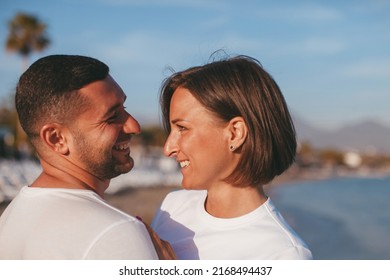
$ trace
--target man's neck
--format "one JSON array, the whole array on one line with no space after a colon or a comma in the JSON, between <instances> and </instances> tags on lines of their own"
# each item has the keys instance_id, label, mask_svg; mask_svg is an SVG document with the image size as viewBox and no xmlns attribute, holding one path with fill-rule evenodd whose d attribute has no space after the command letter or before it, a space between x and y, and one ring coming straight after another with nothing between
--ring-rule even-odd
<instances>
[{"instance_id":1,"label":"man's neck","mask_svg":"<svg viewBox=\"0 0 390 280\"><path fill-rule=\"evenodd\" d=\"M63 164L57 162L55 166L46 161L41 159L41 163L43 171L40 175L31 185L31 187L50 188L84 189L91 190L97 193L100 197L104 198L104 191L108 188L110 180L102 180L85 171L81 169L65 163Z\"/></svg>"}]
</instances>

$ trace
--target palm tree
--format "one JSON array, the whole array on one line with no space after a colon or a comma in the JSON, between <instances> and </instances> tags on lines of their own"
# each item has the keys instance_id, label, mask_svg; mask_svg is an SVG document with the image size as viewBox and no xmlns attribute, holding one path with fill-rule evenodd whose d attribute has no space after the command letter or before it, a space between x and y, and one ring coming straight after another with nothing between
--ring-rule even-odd
<instances>
[{"instance_id":1,"label":"palm tree","mask_svg":"<svg viewBox=\"0 0 390 280\"><path fill-rule=\"evenodd\" d=\"M9 33L6 42L6 49L12 52L16 52L22 56L23 62L23 70L27 69L28 63L28 58L31 53L35 51L42 51L50 45L50 41L46 34L47 25L43 23L35 16L23 13L17 13L13 19L9 21Z\"/></svg>"},{"instance_id":2,"label":"palm tree","mask_svg":"<svg viewBox=\"0 0 390 280\"><path fill-rule=\"evenodd\" d=\"M6 49L11 52L15 52L21 55L22 59L22 72L26 70L28 66L28 61L29 55L33 52L38 52L42 51L50 45L50 41L46 34L47 25L43 23L35 16L23 13L17 13L13 19L9 21L9 33L6 42ZM15 135L15 140L14 144L16 153L17 156L23 147L29 146L26 135L21 127L18 119L16 120Z\"/></svg>"}]
</instances>

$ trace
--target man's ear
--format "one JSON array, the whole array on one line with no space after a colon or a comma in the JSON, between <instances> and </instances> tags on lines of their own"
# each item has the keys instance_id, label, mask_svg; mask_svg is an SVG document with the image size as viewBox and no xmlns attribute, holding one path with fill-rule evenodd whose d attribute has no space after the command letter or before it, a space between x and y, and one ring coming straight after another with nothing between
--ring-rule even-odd
<instances>
[{"instance_id":1,"label":"man's ear","mask_svg":"<svg viewBox=\"0 0 390 280\"><path fill-rule=\"evenodd\" d=\"M248 133L248 129L246 124L243 118L241 117L235 117L229 121L228 127L230 134L229 150L234 151L241 147L245 141L247 137Z\"/></svg>"},{"instance_id":2,"label":"man's ear","mask_svg":"<svg viewBox=\"0 0 390 280\"><path fill-rule=\"evenodd\" d=\"M40 136L45 146L46 146L53 151L60 154L65 155L69 153L69 149L67 139L67 134L66 134L64 129L61 125L54 123L50 124L47 124L42 127L40 131Z\"/></svg>"}]
</instances>

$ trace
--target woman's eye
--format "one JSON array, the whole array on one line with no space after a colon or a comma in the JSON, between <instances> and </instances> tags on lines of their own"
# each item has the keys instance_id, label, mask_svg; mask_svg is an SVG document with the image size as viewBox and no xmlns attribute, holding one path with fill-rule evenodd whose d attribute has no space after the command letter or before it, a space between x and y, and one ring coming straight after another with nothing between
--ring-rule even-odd
<instances>
[{"instance_id":1,"label":"woman's eye","mask_svg":"<svg viewBox=\"0 0 390 280\"><path fill-rule=\"evenodd\" d=\"M183 126L177 125L179 126L177 126L179 131L183 131L187 129Z\"/></svg>"}]
</instances>

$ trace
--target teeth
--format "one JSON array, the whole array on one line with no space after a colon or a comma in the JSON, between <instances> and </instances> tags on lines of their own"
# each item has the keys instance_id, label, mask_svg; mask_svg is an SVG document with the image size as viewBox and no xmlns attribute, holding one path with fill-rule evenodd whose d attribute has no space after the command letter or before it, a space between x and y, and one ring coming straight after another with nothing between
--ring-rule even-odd
<instances>
[{"instance_id":1,"label":"teeth","mask_svg":"<svg viewBox=\"0 0 390 280\"><path fill-rule=\"evenodd\" d=\"M190 165L190 161L186 160L185 161L181 161L180 164L181 168L184 168Z\"/></svg>"},{"instance_id":2,"label":"teeth","mask_svg":"<svg viewBox=\"0 0 390 280\"><path fill-rule=\"evenodd\" d=\"M129 146L130 143L127 143L123 144L116 145L113 147L117 150L124 150L130 147Z\"/></svg>"}]
</instances>

